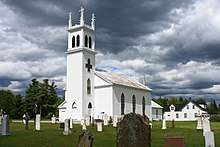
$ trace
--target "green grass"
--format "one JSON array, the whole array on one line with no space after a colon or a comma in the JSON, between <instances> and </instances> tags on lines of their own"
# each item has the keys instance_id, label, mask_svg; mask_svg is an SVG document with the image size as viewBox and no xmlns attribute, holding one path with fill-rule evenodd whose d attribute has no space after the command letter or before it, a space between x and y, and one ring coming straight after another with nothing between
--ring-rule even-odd
<instances>
[{"instance_id":1,"label":"green grass","mask_svg":"<svg viewBox=\"0 0 220 147\"><path fill-rule=\"evenodd\" d=\"M49 147L72 147L76 146L79 136L82 132L80 125L74 125L75 132L71 135L67 136L62 135L62 130L59 129L59 124L54 125L49 123L41 123L41 131L34 131L34 127L33 123L29 123L29 130L25 130L25 127L23 123L10 123L10 128L11 136L0 136L0 147L44 147L42 146ZM171 128L171 122L167 122L168 130L161 130L161 122L153 122L152 135L152 147L163 147L163 140L164 136L185 136L185 142L187 147L200 147L204 146L204 138L202 135L202 131L198 131L194 128L196 128L196 122L175 122L175 128ZM103 127L103 132L96 132L96 126L92 126L87 128L93 133L94 138L93 147L115 147L116 129L111 126L107 127ZM213 132L214 131L215 136L215 140L216 146L220 146L220 140L216 139L220 137L220 123L214 122L210 124Z\"/></svg>"}]
</instances>

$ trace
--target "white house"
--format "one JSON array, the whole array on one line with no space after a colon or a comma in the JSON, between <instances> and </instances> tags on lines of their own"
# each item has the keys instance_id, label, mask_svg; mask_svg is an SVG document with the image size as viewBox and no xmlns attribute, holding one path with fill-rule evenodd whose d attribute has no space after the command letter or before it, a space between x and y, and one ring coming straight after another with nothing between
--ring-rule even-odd
<instances>
[{"instance_id":1,"label":"white house","mask_svg":"<svg viewBox=\"0 0 220 147\"><path fill-rule=\"evenodd\" d=\"M107 114L109 116L119 115L119 116L123 115L127 113L133 112L141 114L146 114L151 120L151 94L152 90L146 86L136 81L130 79L123 75L115 74L100 70L95 70L95 57L96 53L95 48L95 17L92 13L91 25L86 25L84 22L84 10L85 9L81 8L80 24L72 25L71 14L70 12L69 17L68 37L67 62L67 84L65 90L65 100L59 107L59 120L63 121L70 118L76 121L80 121L84 116L90 116L97 119L99 115Z\"/></svg>"},{"instance_id":2,"label":"white house","mask_svg":"<svg viewBox=\"0 0 220 147\"><path fill-rule=\"evenodd\" d=\"M198 115L207 114L206 105L202 104L198 104L193 101L191 101L186 104L172 104L167 107L164 113L166 121L167 120L184 121L193 121L197 120L196 116Z\"/></svg>"},{"instance_id":3,"label":"white house","mask_svg":"<svg viewBox=\"0 0 220 147\"><path fill-rule=\"evenodd\" d=\"M163 116L162 110L164 108L152 100L151 101L151 107L152 111L151 109L152 113L152 120L162 120L162 114Z\"/></svg>"}]
</instances>

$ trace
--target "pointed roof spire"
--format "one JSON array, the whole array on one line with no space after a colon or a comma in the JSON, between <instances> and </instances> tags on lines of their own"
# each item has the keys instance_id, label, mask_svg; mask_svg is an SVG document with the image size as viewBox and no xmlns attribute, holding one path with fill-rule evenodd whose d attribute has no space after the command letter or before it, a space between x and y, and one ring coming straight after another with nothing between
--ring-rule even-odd
<instances>
[{"instance_id":1,"label":"pointed roof spire","mask_svg":"<svg viewBox=\"0 0 220 147\"><path fill-rule=\"evenodd\" d=\"M81 12L80 21L80 25L84 25L84 8L82 6L81 9L78 11Z\"/></svg>"},{"instance_id":2,"label":"pointed roof spire","mask_svg":"<svg viewBox=\"0 0 220 147\"><path fill-rule=\"evenodd\" d=\"M71 15L73 13L69 12L69 28L72 27L72 24Z\"/></svg>"},{"instance_id":3,"label":"pointed roof spire","mask_svg":"<svg viewBox=\"0 0 220 147\"><path fill-rule=\"evenodd\" d=\"M93 12L91 22L91 26L94 30L95 28L95 14Z\"/></svg>"}]
</instances>

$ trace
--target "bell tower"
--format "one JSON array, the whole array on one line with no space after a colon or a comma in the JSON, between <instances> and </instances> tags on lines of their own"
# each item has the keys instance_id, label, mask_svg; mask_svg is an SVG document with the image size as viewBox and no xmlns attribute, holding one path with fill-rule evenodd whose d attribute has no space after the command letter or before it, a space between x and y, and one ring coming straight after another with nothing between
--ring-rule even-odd
<instances>
[{"instance_id":1,"label":"bell tower","mask_svg":"<svg viewBox=\"0 0 220 147\"><path fill-rule=\"evenodd\" d=\"M80 120L85 116L93 116L94 110L94 82L95 60L95 16L96 15L92 14L91 25L86 25L84 19L84 8L81 7L80 11L80 19L79 24L72 25L72 19L71 13L69 13L68 30L68 48L66 53L67 55L67 83L65 95L66 107L65 117Z\"/></svg>"}]
</instances>

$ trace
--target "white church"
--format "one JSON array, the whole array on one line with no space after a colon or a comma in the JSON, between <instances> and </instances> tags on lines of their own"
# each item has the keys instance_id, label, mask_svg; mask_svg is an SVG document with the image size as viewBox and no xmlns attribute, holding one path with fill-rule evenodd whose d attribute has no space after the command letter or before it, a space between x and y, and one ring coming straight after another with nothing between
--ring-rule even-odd
<instances>
[{"instance_id":1,"label":"white church","mask_svg":"<svg viewBox=\"0 0 220 147\"><path fill-rule=\"evenodd\" d=\"M96 119L101 115L106 114L112 117L116 115L120 117L127 113L134 112L142 115L144 114L151 119L151 95L152 89L134 80L132 80L123 75L117 74L95 69L95 56L97 52L95 50L95 17L92 13L91 25L85 24L84 19L84 10L85 9L81 8L80 13L81 15L79 24L73 25L72 26L71 13L69 14L68 35L68 48L66 52L67 58L67 81L65 89L65 101L58 106L59 110L59 119L62 123L66 119L73 119L73 121L78 122L87 115Z\"/></svg>"}]
</instances>

